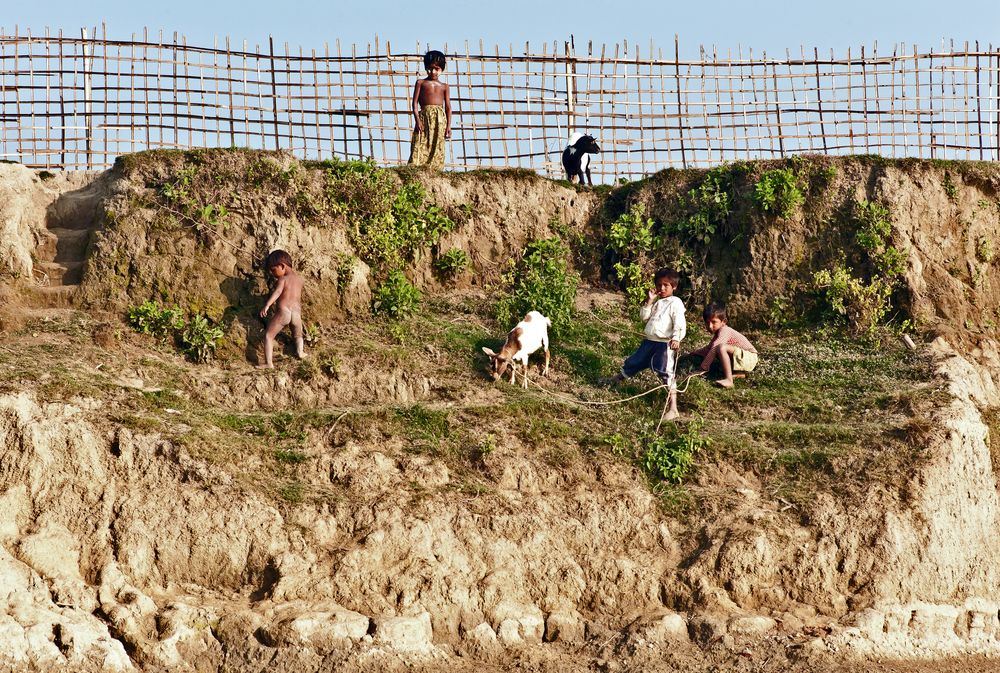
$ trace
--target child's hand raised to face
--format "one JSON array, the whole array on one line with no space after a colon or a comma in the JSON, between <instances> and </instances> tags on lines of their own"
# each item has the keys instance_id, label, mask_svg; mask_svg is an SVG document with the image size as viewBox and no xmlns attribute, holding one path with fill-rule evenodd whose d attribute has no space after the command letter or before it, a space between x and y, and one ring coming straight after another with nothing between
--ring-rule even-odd
<instances>
[{"instance_id":1,"label":"child's hand raised to face","mask_svg":"<svg viewBox=\"0 0 1000 673\"><path fill-rule=\"evenodd\" d=\"M653 288L647 289L647 303L651 303L657 300L658 294L657 290Z\"/></svg>"}]
</instances>

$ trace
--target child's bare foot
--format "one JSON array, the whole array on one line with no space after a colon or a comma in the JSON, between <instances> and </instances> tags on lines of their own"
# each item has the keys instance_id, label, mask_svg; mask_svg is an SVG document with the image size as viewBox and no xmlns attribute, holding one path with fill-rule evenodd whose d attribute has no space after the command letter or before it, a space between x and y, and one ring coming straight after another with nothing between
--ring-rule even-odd
<instances>
[{"instance_id":1,"label":"child's bare foot","mask_svg":"<svg viewBox=\"0 0 1000 673\"><path fill-rule=\"evenodd\" d=\"M273 364L261 363L263 364L259 364L255 367L258 369L272 369L274 368Z\"/></svg>"},{"instance_id":2,"label":"child's bare foot","mask_svg":"<svg viewBox=\"0 0 1000 673\"><path fill-rule=\"evenodd\" d=\"M664 416L664 420L675 420L680 417L680 415L677 409L670 409Z\"/></svg>"},{"instance_id":3,"label":"child's bare foot","mask_svg":"<svg viewBox=\"0 0 1000 673\"><path fill-rule=\"evenodd\" d=\"M734 387L734 381L730 378L728 379L720 379L715 382L718 386L729 389Z\"/></svg>"}]
</instances>

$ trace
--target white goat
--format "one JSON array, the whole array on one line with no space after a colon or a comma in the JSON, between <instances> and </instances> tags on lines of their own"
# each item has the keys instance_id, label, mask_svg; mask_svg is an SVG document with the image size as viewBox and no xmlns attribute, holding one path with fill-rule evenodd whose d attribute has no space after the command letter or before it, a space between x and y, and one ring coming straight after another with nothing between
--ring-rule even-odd
<instances>
[{"instance_id":1,"label":"white goat","mask_svg":"<svg viewBox=\"0 0 1000 673\"><path fill-rule=\"evenodd\" d=\"M528 364L529 356L540 348L544 348L545 364L542 376L548 375L550 356L547 328L552 325L549 319L537 311L531 311L508 334L507 339L500 352L496 353L487 347L483 347L482 351L490 357L490 365L487 371L494 381L504 374L508 366L510 367L510 383L515 383L516 366L519 362L523 367L523 388L528 388Z\"/></svg>"}]
</instances>

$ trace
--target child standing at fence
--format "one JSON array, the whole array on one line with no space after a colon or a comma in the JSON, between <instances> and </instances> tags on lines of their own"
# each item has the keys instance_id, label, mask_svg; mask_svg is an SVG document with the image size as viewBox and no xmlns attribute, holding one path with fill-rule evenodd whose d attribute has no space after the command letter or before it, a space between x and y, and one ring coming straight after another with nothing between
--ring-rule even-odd
<instances>
[{"instance_id":1,"label":"child standing at fence","mask_svg":"<svg viewBox=\"0 0 1000 673\"><path fill-rule=\"evenodd\" d=\"M416 82L413 96L412 105L415 122L414 132L411 143L411 152L408 164L415 165L427 165L439 170L444 168L445 140L451 136L451 115L450 94L448 85L438 79L446 66L445 56L441 51L431 50L424 55L424 64L427 71L427 77Z\"/></svg>"}]
</instances>

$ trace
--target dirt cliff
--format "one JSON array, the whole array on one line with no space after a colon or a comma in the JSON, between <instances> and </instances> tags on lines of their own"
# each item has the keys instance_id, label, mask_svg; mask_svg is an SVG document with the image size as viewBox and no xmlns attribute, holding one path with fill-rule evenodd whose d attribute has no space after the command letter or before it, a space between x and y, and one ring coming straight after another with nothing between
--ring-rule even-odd
<instances>
[{"instance_id":1,"label":"dirt cliff","mask_svg":"<svg viewBox=\"0 0 1000 673\"><path fill-rule=\"evenodd\" d=\"M2 659L14 670L483 670L862 670L914 666L986 670L1000 651L998 500L995 463L998 351L993 332L1000 302L996 263L999 173L991 165L812 159L796 166L806 201L785 217L761 211L751 194L764 173L785 163L747 164L726 169L731 208L704 245L668 233L652 261L671 264L682 247L692 258L684 294L695 340L697 304L707 296L725 300L761 346L763 369L730 395L694 381L681 398L685 417L702 416L711 440L682 486L659 484L631 453L631 437L652 431L660 407L652 397L609 408L579 404L624 398L593 387L595 369L614 367L635 343L606 239L612 222L638 202L659 225L689 216L701 172L669 172L609 191L581 190L514 171L444 175L405 171L359 182L336 166L302 164L283 154L232 151L134 154L101 176L39 174L3 165L3 344L0 348L0 530ZM482 378L479 348L499 341L508 327L493 322L491 308L509 265L531 241L559 236L582 280L575 327L554 340L551 379L526 392ZM848 223L858 202L880 203L891 215L891 244L907 252L902 281L893 291L896 320L911 319L912 353L892 337L859 346L815 328L775 325L775 309L812 305L814 273L840 261L863 265ZM259 260L273 247L288 249L307 282L311 361L282 360L273 374L255 371L261 324L254 316L266 287ZM370 246L376 212L429 228L450 221L432 245L392 248L425 298L422 310L408 320L371 319L369 309L388 267ZM225 342L213 363L197 364L123 322L126 310L150 299L206 314L225 327ZM433 262L455 247L466 252L470 265L456 276L442 277ZM381 211L380 197L420 185Z\"/></svg>"}]
</instances>

